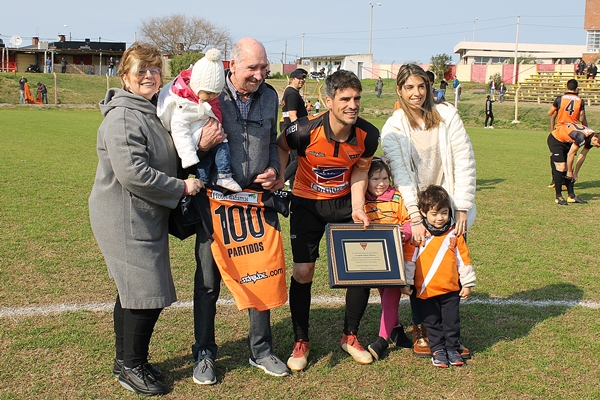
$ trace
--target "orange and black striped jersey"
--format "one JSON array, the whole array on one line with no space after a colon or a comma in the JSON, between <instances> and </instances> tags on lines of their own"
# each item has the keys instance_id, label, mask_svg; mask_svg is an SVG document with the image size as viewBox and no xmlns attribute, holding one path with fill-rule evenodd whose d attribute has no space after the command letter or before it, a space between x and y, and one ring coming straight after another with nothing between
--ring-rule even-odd
<instances>
[{"instance_id":1,"label":"orange and black striped jersey","mask_svg":"<svg viewBox=\"0 0 600 400\"><path fill-rule=\"evenodd\" d=\"M558 126L551 134L559 141L565 143L573 143L579 147L586 146L584 147L588 149L592 147L591 142L592 135L596 132L582 125L570 123Z\"/></svg>"},{"instance_id":2,"label":"orange and black striped jersey","mask_svg":"<svg viewBox=\"0 0 600 400\"><path fill-rule=\"evenodd\" d=\"M225 195L218 191L208 188L197 196L198 205L204 227L213 239L211 248L214 260L221 274L223 281L231 293L239 310L254 308L260 311L272 309L282 305L287 301L286 280L286 271L282 238L277 212L267 204L273 204L272 193L246 189L242 192Z\"/></svg>"},{"instance_id":3,"label":"orange and black striped jersey","mask_svg":"<svg viewBox=\"0 0 600 400\"><path fill-rule=\"evenodd\" d=\"M350 179L353 167L361 158L370 160L373 156L378 147L379 131L374 125L359 117L356 123L352 125L351 134L345 142L340 142L333 140L329 121L330 111L298 120L287 128L282 135L288 148L297 151L298 155L298 167L293 187L292 193L296 196L304 198L318 200L340 198L350 193Z\"/></svg>"},{"instance_id":4,"label":"orange and black striped jersey","mask_svg":"<svg viewBox=\"0 0 600 400\"><path fill-rule=\"evenodd\" d=\"M557 113L555 126L557 127L569 123L578 124L581 111L584 111L584 101L577 94L569 92L557 97L552 104L557 109Z\"/></svg>"}]
</instances>

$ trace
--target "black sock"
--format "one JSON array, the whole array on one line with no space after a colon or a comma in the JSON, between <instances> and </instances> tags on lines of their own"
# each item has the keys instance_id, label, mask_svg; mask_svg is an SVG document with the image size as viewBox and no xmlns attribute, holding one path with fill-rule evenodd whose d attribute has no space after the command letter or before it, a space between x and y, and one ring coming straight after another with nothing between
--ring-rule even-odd
<instances>
[{"instance_id":1,"label":"black sock","mask_svg":"<svg viewBox=\"0 0 600 400\"><path fill-rule=\"evenodd\" d=\"M565 179L564 179L566 175L566 171L564 172L559 171L555 169L554 171L554 175L555 189L556 198L558 198L562 196L562 185Z\"/></svg>"},{"instance_id":2,"label":"black sock","mask_svg":"<svg viewBox=\"0 0 600 400\"><path fill-rule=\"evenodd\" d=\"M312 282L302 284L297 282L292 275L290 286L289 302L294 334L295 336L295 341L303 340L308 342L309 338L308 334L309 330L309 319L311 299L311 290Z\"/></svg>"},{"instance_id":3,"label":"black sock","mask_svg":"<svg viewBox=\"0 0 600 400\"><path fill-rule=\"evenodd\" d=\"M352 287L347 289L346 296L346 307L344 325L344 334L348 335L351 333L357 333L359 328L360 321L367 306L370 293L370 288L358 287Z\"/></svg>"}]
</instances>

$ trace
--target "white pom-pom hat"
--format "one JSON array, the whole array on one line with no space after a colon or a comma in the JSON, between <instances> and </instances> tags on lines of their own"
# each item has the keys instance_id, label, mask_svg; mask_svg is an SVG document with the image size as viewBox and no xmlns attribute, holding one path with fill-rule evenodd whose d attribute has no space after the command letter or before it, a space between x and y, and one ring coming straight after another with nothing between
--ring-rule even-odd
<instances>
[{"instance_id":1,"label":"white pom-pom hat","mask_svg":"<svg viewBox=\"0 0 600 400\"><path fill-rule=\"evenodd\" d=\"M193 66L189 86L197 95L200 90L215 93L220 93L224 86L225 80L223 64L221 58L221 53L217 48L212 48L205 53L204 57L197 61Z\"/></svg>"}]
</instances>

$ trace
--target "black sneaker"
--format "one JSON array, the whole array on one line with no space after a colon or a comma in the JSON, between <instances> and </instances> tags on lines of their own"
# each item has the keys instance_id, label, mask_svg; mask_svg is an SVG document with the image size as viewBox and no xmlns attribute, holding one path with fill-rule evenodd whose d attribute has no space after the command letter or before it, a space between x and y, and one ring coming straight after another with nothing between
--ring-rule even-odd
<instances>
[{"instance_id":1,"label":"black sneaker","mask_svg":"<svg viewBox=\"0 0 600 400\"><path fill-rule=\"evenodd\" d=\"M388 347L388 345L387 340L381 337L378 337L376 341L372 343L368 346L368 350L375 360L380 360L384 355L385 351Z\"/></svg>"},{"instance_id":2,"label":"black sneaker","mask_svg":"<svg viewBox=\"0 0 600 400\"><path fill-rule=\"evenodd\" d=\"M138 394L150 396L166 394L166 389L162 382L154 377L146 368L145 363L134 368L122 367L119 377L119 383L125 388Z\"/></svg>"},{"instance_id":3,"label":"black sneaker","mask_svg":"<svg viewBox=\"0 0 600 400\"><path fill-rule=\"evenodd\" d=\"M568 205L567 201L562 197L559 197L555 199L555 203L559 205Z\"/></svg>"},{"instance_id":4,"label":"black sneaker","mask_svg":"<svg viewBox=\"0 0 600 400\"><path fill-rule=\"evenodd\" d=\"M452 366L461 366L464 364L464 360L458 351L454 350L448 350L447 352L447 356L448 360Z\"/></svg>"},{"instance_id":5,"label":"black sneaker","mask_svg":"<svg viewBox=\"0 0 600 400\"><path fill-rule=\"evenodd\" d=\"M391 341L395 343L396 347L408 348L412 348L413 344L406 334L402 325L394 327L391 333L390 337Z\"/></svg>"},{"instance_id":6,"label":"black sneaker","mask_svg":"<svg viewBox=\"0 0 600 400\"><path fill-rule=\"evenodd\" d=\"M162 371L151 364L150 363L146 363L145 365L147 370L158 380L162 380L163 376ZM115 357L113 367L113 374L115 377L119 377L121 370L123 366L123 360L117 359Z\"/></svg>"},{"instance_id":7,"label":"black sneaker","mask_svg":"<svg viewBox=\"0 0 600 400\"><path fill-rule=\"evenodd\" d=\"M449 362L447 356L446 350L442 349L443 350L438 350L434 352L433 352L431 360L433 365L436 367L441 368L448 368L449 364Z\"/></svg>"}]
</instances>

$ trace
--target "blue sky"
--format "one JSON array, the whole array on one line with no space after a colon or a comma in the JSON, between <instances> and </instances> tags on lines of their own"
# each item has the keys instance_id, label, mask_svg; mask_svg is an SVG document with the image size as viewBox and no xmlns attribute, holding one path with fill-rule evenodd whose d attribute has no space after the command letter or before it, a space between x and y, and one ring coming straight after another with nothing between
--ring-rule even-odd
<instances>
[{"instance_id":1,"label":"blue sky","mask_svg":"<svg viewBox=\"0 0 600 400\"><path fill-rule=\"evenodd\" d=\"M36 36L45 41L54 41L59 33L73 36L73 41L88 38L93 40L133 42L142 20L149 17L183 13L207 19L216 25L228 29L234 40L249 35L264 42L271 62L291 61L302 55L302 38L304 34L304 56L368 53L369 47L371 6L367 0L331 0L295 2L233 0L201 1L177 0L171 1L145 0L75 2L69 0L60 2L39 1L29 4L16 1L4 2L1 13L0 36L6 44L12 35L22 36L23 45L31 44L31 37ZM586 36L583 26L585 0L506 0L495 2L483 0L461 0L453 2L433 0L427 2L399 0L380 0L381 6L373 5L372 47L375 62L400 64L405 61L429 62L432 55L445 53L457 58L453 53L454 46L461 40L472 40L474 34L477 41L516 42L517 15L521 16L519 43L566 44L585 45Z\"/></svg>"}]
</instances>

